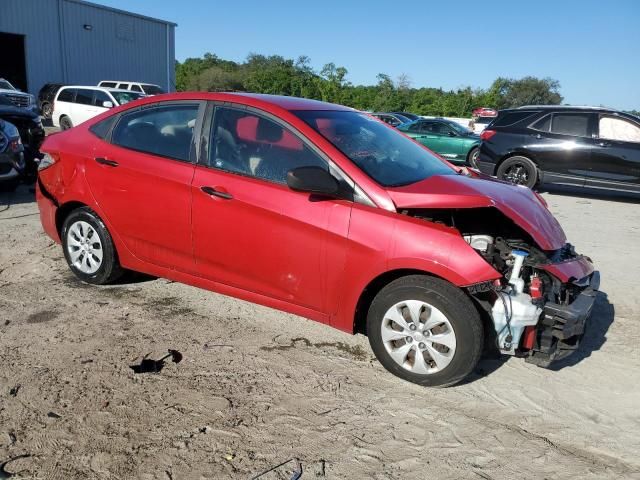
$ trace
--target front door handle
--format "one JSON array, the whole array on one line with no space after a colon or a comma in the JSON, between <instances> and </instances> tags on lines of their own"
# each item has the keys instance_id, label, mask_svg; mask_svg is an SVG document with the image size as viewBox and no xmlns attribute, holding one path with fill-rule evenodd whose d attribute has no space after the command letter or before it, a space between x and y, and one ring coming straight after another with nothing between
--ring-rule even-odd
<instances>
[{"instance_id":1,"label":"front door handle","mask_svg":"<svg viewBox=\"0 0 640 480\"><path fill-rule=\"evenodd\" d=\"M111 160L101 157L96 157L95 160L98 163L102 165L110 166L111 167L115 167L119 166L118 162L113 160Z\"/></svg>"},{"instance_id":2,"label":"front door handle","mask_svg":"<svg viewBox=\"0 0 640 480\"><path fill-rule=\"evenodd\" d=\"M537 139L541 139L542 137L542 135L538 133L539 134L531 134L531 136Z\"/></svg>"},{"instance_id":3,"label":"front door handle","mask_svg":"<svg viewBox=\"0 0 640 480\"><path fill-rule=\"evenodd\" d=\"M604 141L600 141L598 144L599 146L604 147L608 147L612 144L611 143Z\"/></svg>"},{"instance_id":4,"label":"front door handle","mask_svg":"<svg viewBox=\"0 0 640 480\"><path fill-rule=\"evenodd\" d=\"M230 193L222 191L216 190L215 188L207 186L202 186L201 189L203 192L209 195L219 197L225 199L232 199L233 197Z\"/></svg>"}]
</instances>

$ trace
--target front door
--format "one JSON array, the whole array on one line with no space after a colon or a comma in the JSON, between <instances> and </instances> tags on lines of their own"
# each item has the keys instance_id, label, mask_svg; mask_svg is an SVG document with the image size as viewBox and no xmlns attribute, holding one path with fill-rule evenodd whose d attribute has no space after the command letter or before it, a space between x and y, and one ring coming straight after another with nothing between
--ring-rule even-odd
<instances>
[{"instance_id":1,"label":"front door","mask_svg":"<svg viewBox=\"0 0 640 480\"><path fill-rule=\"evenodd\" d=\"M523 138L524 148L532 153L540 169L544 171L544 178L555 183L575 185L583 185L590 166L593 143L592 133L594 128L595 118L593 114L586 112L560 112L546 115L529 127L527 135Z\"/></svg>"},{"instance_id":2,"label":"front door","mask_svg":"<svg viewBox=\"0 0 640 480\"><path fill-rule=\"evenodd\" d=\"M611 115L600 115L598 122L598 132L593 149L590 168L587 174L587 186L606 188L615 188L633 191L640 191L640 125L625 118Z\"/></svg>"},{"instance_id":3,"label":"front door","mask_svg":"<svg viewBox=\"0 0 640 480\"><path fill-rule=\"evenodd\" d=\"M113 128L110 141L96 140L93 157L86 160L86 176L93 195L109 222L131 252L142 260L181 271L192 272L194 267L191 237L191 183L194 173L193 132L201 103L197 102L165 102L151 108L147 107L130 111L122 115Z\"/></svg>"},{"instance_id":4,"label":"front door","mask_svg":"<svg viewBox=\"0 0 640 480\"><path fill-rule=\"evenodd\" d=\"M217 106L213 115L207 164L197 166L193 183L193 232L194 252L199 274L205 278L275 299L298 305L322 313L333 313L336 308L345 260L347 238L352 202L347 200L316 198L309 194L291 191L286 185L286 175L289 170L302 166L317 166L330 168L326 160L289 128L257 112Z\"/></svg>"}]
</instances>

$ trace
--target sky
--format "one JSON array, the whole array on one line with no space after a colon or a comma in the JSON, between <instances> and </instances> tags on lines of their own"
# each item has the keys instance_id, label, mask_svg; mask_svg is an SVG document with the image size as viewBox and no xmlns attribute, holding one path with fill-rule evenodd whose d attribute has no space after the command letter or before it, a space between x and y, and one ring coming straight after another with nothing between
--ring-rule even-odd
<instances>
[{"instance_id":1,"label":"sky","mask_svg":"<svg viewBox=\"0 0 640 480\"><path fill-rule=\"evenodd\" d=\"M413 87L441 87L448 90L466 86L487 88L497 76L517 78L529 75L559 79L564 102L576 105L603 105L621 109L640 109L640 0L498 0L400 1L378 0L223 0L92 0L98 3L176 22L176 56L179 61L211 52L224 59L243 61L249 53L274 54L290 58L306 55L317 70L330 61L347 68L349 81L355 84L375 84L378 72L395 78L403 73L409 77Z\"/></svg>"}]
</instances>

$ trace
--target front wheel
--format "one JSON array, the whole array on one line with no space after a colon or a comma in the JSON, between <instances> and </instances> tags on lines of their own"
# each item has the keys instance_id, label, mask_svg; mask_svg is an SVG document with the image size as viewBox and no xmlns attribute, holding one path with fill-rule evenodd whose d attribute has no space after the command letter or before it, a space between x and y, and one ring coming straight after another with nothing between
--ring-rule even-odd
<instances>
[{"instance_id":1,"label":"front wheel","mask_svg":"<svg viewBox=\"0 0 640 480\"><path fill-rule=\"evenodd\" d=\"M473 370L479 360L483 346L483 328L479 314L472 302L462 291L444 280L421 275L412 275L393 281L378 293L371 304L367 318L367 333L372 350L384 368L400 378L425 386L448 386L460 382Z\"/></svg>"},{"instance_id":2,"label":"front wheel","mask_svg":"<svg viewBox=\"0 0 640 480\"><path fill-rule=\"evenodd\" d=\"M500 165L497 171L497 178L518 185L525 186L532 189L536 184L538 180L538 174L536 165L529 158L522 156L515 156L507 159Z\"/></svg>"},{"instance_id":3,"label":"front wheel","mask_svg":"<svg viewBox=\"0 0 640 480\"><path fill-rule=\"evenodd\" d=\"M467 162L468 166L475 169L479 169L477 161L478 161L479 153L479 148L477 147L473 147L468 154L467 158Z\"/></svg>"},{"instance_id":4,"label":"front wheel","mask_svg":"<svg viewBox=\"0 0 640 480\"><path fill-rule=\"evenodd\" d=\"M123 271L119 264L113 241L102 220L88 206L72 211L64 221L61 236L64 254L70 269L80 280L92 284L101 285L113 282L122 275Z\"/></svg>"},{"instance_id":5,"label":"front wheel","mask_svg":"<svg viewBox=\"0 0 640 480\"><path fill-rule=\"evenodd\" d=\"M52 104L47 102L46 102L41 105L41 109L42 115L46 120L51 119L53 111Z\"/></svg>"}]
</instances>

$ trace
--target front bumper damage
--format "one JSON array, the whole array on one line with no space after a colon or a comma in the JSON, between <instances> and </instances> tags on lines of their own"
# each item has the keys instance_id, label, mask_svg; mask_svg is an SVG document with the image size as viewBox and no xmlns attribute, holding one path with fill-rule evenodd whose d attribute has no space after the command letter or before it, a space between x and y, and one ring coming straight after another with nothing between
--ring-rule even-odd
<instances>
[{"instance_id":1,"label":"front bumper damage","mask_svg":"<svg viewBox=\"0 0 640 480\"><path fill-rule=\"evenodd\" d=\"M544 305L543 315L536 329L536 336L533 348L529 351L525 361L541 367L549 367L552 363L565 358L577 350L582 339L590 317L600 284L600 272L594 271L584 280L589 284L574 299L571 303L564 305L549 302Z\"/></svg>"}]
</instances>

